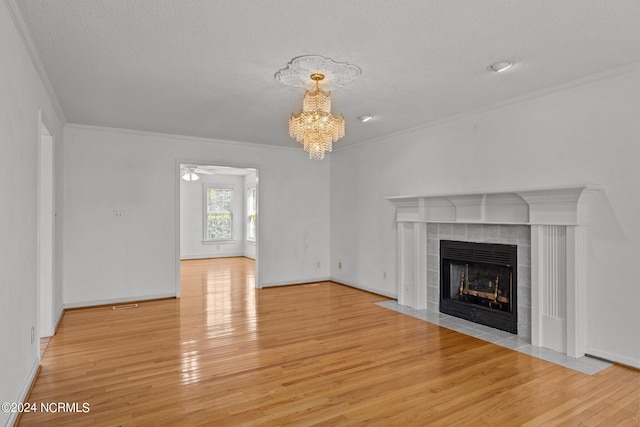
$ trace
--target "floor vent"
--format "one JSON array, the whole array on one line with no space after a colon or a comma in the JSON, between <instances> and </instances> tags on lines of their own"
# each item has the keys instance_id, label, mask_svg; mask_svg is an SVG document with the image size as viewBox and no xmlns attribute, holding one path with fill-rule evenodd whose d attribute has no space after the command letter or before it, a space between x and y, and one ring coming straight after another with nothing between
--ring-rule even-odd
<instances>
[{"instance_id":1,"label":"floor vent","mask_svg":"<svg viewBox=\"0 0 640 427\"><path fill-rule=\"evenodd\" d=\"M124 309L137 308L138 306L138 304L127 304L123 305L114 306L111 308L115 310Z\"/></svg>"}]
</instances>

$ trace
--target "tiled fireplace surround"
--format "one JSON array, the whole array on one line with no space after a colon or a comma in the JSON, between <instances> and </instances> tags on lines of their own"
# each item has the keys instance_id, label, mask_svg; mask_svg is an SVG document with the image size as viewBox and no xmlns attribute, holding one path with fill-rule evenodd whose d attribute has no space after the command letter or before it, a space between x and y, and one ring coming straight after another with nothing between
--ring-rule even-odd
<instances>
[{"instance_id":1,"label":"tiled fireplace surround","mask_svg":"<svg viewBox=\"0 0 640 427\"><path fill-rule=\"evenodd\" d=\"M439 313L439 250L440 240L450 240L517 245L518 265L518 335L536 347L545 347L575 358L584 356L586 340L586 300L587 260L586 253L587 231L586 211L589 195L598 190L598 186L588 185L484 193L427 195L423 196L396 196L387 198L397 207L397 262L398 304L433 313Z\"/></svg>"},{"instance_id":2,"label":"tiled fireplace surround","mask_svg":"<svg viewBox=\"0 0 640 427\"><path fill-rule=\"evenodd\" d=\"M440 277L439 272L440 260L439 256L440 240L450 240L481 243L495 243L511 245L517 245L517 254L518 264L517 268L518 336L531 339L531 269L530 265L531 243L530 227L526 225L465 224L437 223L427 223L427 259L426 294L427 300L426 307L429 312L439 312Z\"/></svg>"}]
</instances>

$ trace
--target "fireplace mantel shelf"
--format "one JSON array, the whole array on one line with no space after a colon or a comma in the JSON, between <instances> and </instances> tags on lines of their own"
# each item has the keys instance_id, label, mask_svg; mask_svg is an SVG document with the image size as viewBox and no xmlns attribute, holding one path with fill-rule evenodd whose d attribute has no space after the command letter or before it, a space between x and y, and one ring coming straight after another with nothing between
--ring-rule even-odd
<instances>
[{"instance_id":1,"label":"fireplace mantel shelf","mask_svg":"<svg viewBox=\"0 0 640 427\"><path fill-rule=\"evenodd\" d=\"M586 210L582 208L583 202L593 193L599 190L599 186L591 184L544 188L535 188L494 192L438 194L411 196L399 196L385 197L397 207L397 222L423 222L525 225L581 225L586 223Z\"/></svg>"}]
</instances>

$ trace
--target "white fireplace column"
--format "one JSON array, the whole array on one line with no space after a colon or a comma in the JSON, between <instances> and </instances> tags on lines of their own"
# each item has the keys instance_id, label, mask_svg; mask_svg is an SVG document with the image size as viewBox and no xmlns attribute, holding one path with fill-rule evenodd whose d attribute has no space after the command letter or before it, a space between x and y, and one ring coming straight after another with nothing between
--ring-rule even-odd
<instances>
[{"instance_id":1,"label":"white fireplace column","mask_svg":"<svg viewBox=\"0 0 640 427\"><path fill-rule=\"evenodd\" d=\"M532 229L532 267L532 282L540 284L532 292L532 342L534 346L545 347L575 357L583 356L586 343L586 252L586 226L534 225Z\"/></svg>"},{"instance_id":2,"label":"white fireplace column","mask_svg":"<svg viewBox=\"0 0 640 427\"><path fill-rule=\"evenodd\" d=\"M538 189L515 190L486 193L387 197L397 207L397 291L399 304L418 309L427 309L427 227L440 223L522 225L531 225L531 339L534 346L550 348L573 357L584 356L586 340L587 244L587 204L589 196L600 188L593 185L572 186Z\"/></svg>"},{"instance_id":3,"label":"white fireplace column","mask_svg":"<svg viewBox=\"0 0 640 427\"><path fill-rule=\"evenodd\" d=\"M427 302L426 265L427 223L416 221L417 203L409 202L397 210L399 214L397 237L397 262L398 304L426 310Z\"/></svg>"},{"instance_id":4,"label":"white fireplace column","mask_svg":"<svg viewBox=\"0 0 640 427\"><path fill-rule=\"evenodd\" d=\"M587 255L587 204L590 197L599 188L595 186L580 186L552 191L532 190L520 194L529 205L531 226L532 286L532 345L547 348L564 353L572 357L584 357L586 345L586 300L588 268Z\"/></svg>"}]
</instances>

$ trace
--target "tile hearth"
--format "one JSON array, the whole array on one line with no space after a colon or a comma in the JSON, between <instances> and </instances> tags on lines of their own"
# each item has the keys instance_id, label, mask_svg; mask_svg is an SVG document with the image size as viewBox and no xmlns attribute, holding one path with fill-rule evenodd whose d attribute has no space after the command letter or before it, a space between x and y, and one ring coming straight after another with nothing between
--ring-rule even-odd
<instances>
[{"instance_id":1,"label":"tile hearth","mask_svg":"<svg viewBox=\"0 0 640 427\"><path fill-rule=\"evenodd\" d=\"M389 300L376 304L382 307L452 330L510 349L589 375L593 375L611 366L612 363L586 356L575 358L566 355L543 347L535 347L526 339L507 332L485 326L441 313L428 312L427 310L420 310L400 305L396 300Z\"/></svg>"}]
</instances>

